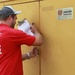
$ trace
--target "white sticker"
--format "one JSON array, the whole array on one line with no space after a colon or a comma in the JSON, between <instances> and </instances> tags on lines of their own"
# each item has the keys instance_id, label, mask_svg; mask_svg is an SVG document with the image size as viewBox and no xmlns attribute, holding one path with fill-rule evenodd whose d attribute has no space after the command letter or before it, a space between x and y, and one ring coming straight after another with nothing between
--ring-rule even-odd
<instances>
[{"instance_id":1,"label":"white sticker","mask_svg":"<svg viewBox=\"0 0 75 75\"><path fill-rule=\"evenodd\" d=\"M71 8L65 8L57 9L57 19L60 20L69 19L73 19L73 7L69 7Z\"/></svg>"}]
</instances>

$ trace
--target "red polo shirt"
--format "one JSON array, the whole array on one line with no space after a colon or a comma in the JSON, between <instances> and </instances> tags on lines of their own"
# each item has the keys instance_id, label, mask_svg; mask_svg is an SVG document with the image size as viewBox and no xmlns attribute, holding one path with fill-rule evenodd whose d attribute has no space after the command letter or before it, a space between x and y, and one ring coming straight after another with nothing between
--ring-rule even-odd
<instances>
[{"instance_id":1,"label":"red polo shirt","mask_svg":"<svg viewBox=\"0 0 75 75\"><path fill-rule=\"evenodd\" d=\"M28 35L21 31L16 29L11 28L7 25L3 24L0 24L0 75L23 75L22 64L22 60L21 49L21 45L24 44L29 46L32 45L35 40L35 37L33 36Z\"/></svg>"}]
</instances>

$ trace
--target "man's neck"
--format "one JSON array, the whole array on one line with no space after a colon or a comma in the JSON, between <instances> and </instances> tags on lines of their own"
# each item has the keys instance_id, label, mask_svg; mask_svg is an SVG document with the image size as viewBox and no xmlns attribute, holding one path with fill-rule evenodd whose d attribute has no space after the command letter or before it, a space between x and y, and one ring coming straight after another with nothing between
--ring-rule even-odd
<instances>
[{"instance_id":1,"label":"man's neck","mask_svg":"<svg viewBox=\"0 0 75 75\"><path fill-rule=\"evenodd\" d=\"M0 24L7 24L8 26L8 23L6 21L0 20Z\"/></svg>"}]
</instances>

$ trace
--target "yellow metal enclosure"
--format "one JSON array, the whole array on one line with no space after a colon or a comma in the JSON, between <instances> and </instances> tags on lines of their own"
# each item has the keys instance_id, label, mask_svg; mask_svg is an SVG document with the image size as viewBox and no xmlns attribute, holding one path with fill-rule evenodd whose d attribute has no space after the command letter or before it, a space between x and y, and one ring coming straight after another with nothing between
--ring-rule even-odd
<instances>
[{"instance_id":1,"label":"yellow metal enclosure","mask_svg":"<svg viewBox=\"0 0 75 75\"><path fill-rule=\"evenodd\" d=\"M0 8L1 8L6 5L10 5L14 7L17 10L21 10L22 12L22 13L18 15L18 17L17 21L20 20L24 19L22 18L27 18L27 19L30 23L34 22L37 27L38 27L42 34L44 38L44 40L43 44L40 48L40 53L39 57L36 57L29 60L25 60L23 63L23 67L24 75L75 75L75 45L75 15L74 16L75 10L75 1L73 0L56 0L58 1L54 0L40 0L42 1L36 0L14 0L10 1L0 2ZM65 8L69 8L72 7L73 9L73 18L71 19L64 19L60 20L56 17L58 16L57 11L59 9ZM33 47L29 47L24 45L22 47L22 53L26 53L30 51L29 50ZM17 24L16 27L17 29Z\"/></svg>"}]
</instances>

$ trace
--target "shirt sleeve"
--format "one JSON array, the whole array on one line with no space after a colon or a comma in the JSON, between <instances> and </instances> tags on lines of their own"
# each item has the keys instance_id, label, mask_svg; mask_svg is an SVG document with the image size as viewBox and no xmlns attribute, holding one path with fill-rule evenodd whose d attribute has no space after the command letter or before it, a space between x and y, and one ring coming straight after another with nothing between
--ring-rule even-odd
<instances>
[{"instance_id":1,"label":"shirt sleeve","mask_svg":"<svg viewBox=\"0 0 75 75\"><path fill-rule=\"evenodd\" d=\"M24 44L30 46L34 43L35 39L36 39L35 36L28 35L22 31L20 30L16 30L14 36L13 36L11 41L18 45L23 45Z\"/></svg>"}]
</instances>

